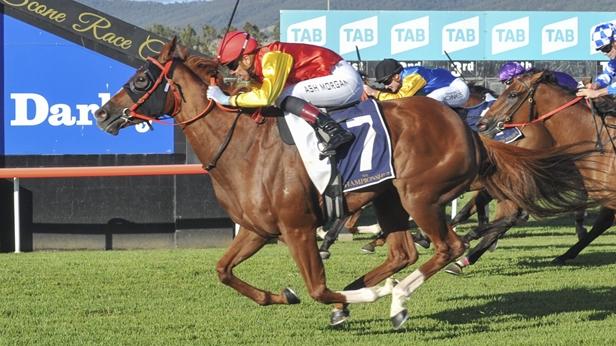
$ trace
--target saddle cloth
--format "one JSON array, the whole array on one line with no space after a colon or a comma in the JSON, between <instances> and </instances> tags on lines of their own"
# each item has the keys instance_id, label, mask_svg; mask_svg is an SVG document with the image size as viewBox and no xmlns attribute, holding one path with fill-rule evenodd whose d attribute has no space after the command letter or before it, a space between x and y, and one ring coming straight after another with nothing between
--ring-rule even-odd
<instances>
[{"instance_id":1,"label":"saddle cloth","mask_svg":"<svg viewBox=\"0 0 616 346\"><path fill-rule=\"evenodd\" d=\"M355 139L351 145L340 147L337 154L337 166L342 178L343 188L345 192L363 188L395 177L391 157L391 141L377 104L374 100L367 100L352 107L337 111L330 114L333 119L340 123L342 127L354 134ZM292 114L286 114L285 118L308 174L321 195L325 190L331 178L331 168L329 158L319 159L320 154L317 148L318 140L314 131L310 125L302 119Z\"/></svg>"}]
</instances>

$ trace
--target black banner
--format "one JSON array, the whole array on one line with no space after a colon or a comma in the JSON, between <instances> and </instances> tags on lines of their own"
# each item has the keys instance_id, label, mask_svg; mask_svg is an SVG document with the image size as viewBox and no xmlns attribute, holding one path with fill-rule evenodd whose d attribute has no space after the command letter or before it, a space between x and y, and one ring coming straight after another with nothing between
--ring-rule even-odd
<instances>
[{"instance_id":1,"label":"black banner","mask_svg":"<svg viewBox=\"0 0 616 346\"><path fill-rule=\"evenodd\" d=\"M83 46L127 64L136 67L140 66L146 57L157 54L167 40L148 31L123 21L72 0L0 0L0 10L9 15L30 24L41 28Z\"/></svg>"}]
</instances>

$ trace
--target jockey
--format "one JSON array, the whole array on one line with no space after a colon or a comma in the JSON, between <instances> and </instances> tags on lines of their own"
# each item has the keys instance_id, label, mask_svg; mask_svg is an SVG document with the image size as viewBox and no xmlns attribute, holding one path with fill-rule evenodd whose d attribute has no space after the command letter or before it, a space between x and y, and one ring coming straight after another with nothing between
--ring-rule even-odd
<instances>
[{"instance_id":1,"label":"jockey","mask_svg":"<svg viewBox=\"0 0 616 346\"><path fill-rule=\"evenodd\" d=\"M608 22L596 26L591 37L591 43L596 51L600 51L610 59L600 75L598 75L595 82L587 84L585 89L580 89L577 94L577 96L583 96L589 98L595 98L607 95L616 95L616 49L614 49L614 41L616 33L616 27L612 22Z\"/></svg>"},{"instance_id":2,"label":"jockey","mask_svg":"<svg viewBox=\"0 0 616 346\"><path fill-rule=\"evenodd\" d=\"M513 78L524 73L532 71L532 69L527 69L522 66L519 62L514 62L510 61L502 65L499 71L499 80L504 84L509 84L512 82ZM573 77L566 73L558 71L551 71L558 85L568 90L572 91L576 91L578 87L578 83Z\"/></svg>"},{"instance_id":3,"label":"jockey","mask_svg":"<svg viewBox=\"0 0 616 346\"><path fill-rule=\"evenodd\" d=\"M326 48L306 44L274 42L265 46L259 46L258 42L246 32L234 31L226 34L218 44L217 53L219 62L230 70L231 74L242 80L256 82L251 91L228 97L216 86L209 86L206 97L224 105L253 108L276 105L286 112L300 117L310 124L317 134L322 152L330 152L342 145L353 140L353 135L316 107L328 107L339 106L359 101L362 94L362 78L352 66L336 53Z\"/></svg>"},{"instance_id":4,"label":"jockey","mask_svg":"<svg viewBox=\"0 0 616 346\"><path fill-rule=\"evenodd\" d=\"M451 107L463 107L469 98L470 92L468 87L464 81L452 75L450 71L439 68L432 69L419 66L415 66L403 68L401 64L395 59L384 59L376 65L375 70L376 81L384 85L392 92L384 92L376 90L364 84L364 90L368 95L380 100L389 100L412 96L420 91L428 97L435 99L442 102Z\"/></svg>"}]
</instances>

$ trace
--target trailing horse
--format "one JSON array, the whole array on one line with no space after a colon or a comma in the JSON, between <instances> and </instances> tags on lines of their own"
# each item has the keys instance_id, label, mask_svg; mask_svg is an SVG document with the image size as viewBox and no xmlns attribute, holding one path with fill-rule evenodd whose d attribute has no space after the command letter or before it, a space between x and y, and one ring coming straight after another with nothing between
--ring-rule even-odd
<instances>
[{"instance_id":1,"label":"trailing horse","mask_svg":"<svg viewBox=\"0 0 616 346\"><path fill-rule=\"evenodd\" d=\"M490 136L507 127L519 126L541 132L557 146L580 144L588 150L598 149L595 154L589 157L586 165L579 168L585 178L584 184L590 191L590 197L597 199L601 205L598 217L589 234L584 234L578 229L581 239L562 255L555 258L554 263L561 264L575 258L588 244L613 224L616 204L612 189L603 189L616 184L616 175L614 171L615 147L613 143L615 118L598 115L579 97L558 85L549 71L534 71L514 78L512 84L505 90L483 118L479 127L481 133ZM589 173L588 170L593 170L600 166L601 173Z\"/></svg>"},{"instance_id":2,"label":"trailing horse","mask_svg":"<svg viewBox=\"0 0 616 346\"><path fill-rule=\"evenodd\" d=\"M588 153L571 152L572 148L530 151L481 138L470 130L455 112L437 101L426 97L417 97L381 103L381 109L391 140L396 178L345 194L348 211L353 213L372 200L380 224L388 234L389 254L383 263L345 287L344 291L333 291L327 286L324 266L318 252L315 230L323 221L320 196L311 182L295 147L282 143L274 117L265 116L262 122L254 122L251 110L218 108L205 98L208 85L193 70L208 70L220 85L216 61L204 59L188 59L187 50L177 45L174 39L165 45L157 57L149 59L129 80L124 87L96 112L97 125L111 134L117 134L122 128L169 114L182 129L200 161L207 166L218 202L241 228L215 269L222 282L261 305L298 303L300 298L289 288L277 294L254 287L233 274L233 268L257 252L272 238L279 238L286 243L311 297L324 304L338 304L332 316L332 324L342 323L348 316L347 304L371 302L391 293L392 299L390 315L394 328L398 328L409 318L404 304L414 290L464 251L464 244L446 222L445 205L468 189L476 179L498 196L507 196L528 211L542 215L573 210L586 204L581 184L574 178L578 172L574 163ZM407 229L409 213L431 240L435 248L434 255L395 287L376 285L417 260L417 252Z\"/></svg>"}]
</instances>

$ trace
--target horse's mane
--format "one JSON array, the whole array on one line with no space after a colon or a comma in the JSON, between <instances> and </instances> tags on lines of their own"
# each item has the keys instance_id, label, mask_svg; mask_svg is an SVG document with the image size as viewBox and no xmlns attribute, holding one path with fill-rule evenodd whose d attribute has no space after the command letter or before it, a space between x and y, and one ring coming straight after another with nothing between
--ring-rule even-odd
<instances>
[{"instance_id":1,"label":"horse's mane","mask_svg":"<svg viewBox=\"0 0 616 346\"><path fill-rule=\"evenodd\" d=\"M234 95L238 93L247 91L246 87L224 82L224 79L220 73L219 68L219 64L216 59L195 55L190 55L185 61L186 66L202 79L207 84L209 84L209 77L215 77L218 81L218 85L226 92L230 95Z\"/></svg>"},{"instance_id":2,"label":"horse's mane","mask_svg":"<svg viewBox=\"0 0 616 346\"><path fill-rule=\"evenodd\" d=\"M214 59L196 55L191 55L186 58L185 63L190 69L202 78L207 76L218 77L219 72L218 69L219 63Z\"/></svg>"},{"instance_id":3,"label":"horse's mane","mask_svg":"<svg viewBox=\"0 0 616 346\"><path fill-rule=\"evenodd\" d=\"M576 92L560 85L557 80L554 74L554 70L544 69L531 69L520 76L526 76L530 77L535 74L543 72L543 76L541 77L540 82L552 85L564 91L569 94L575 94Z\"/></svg>"},{"instance_id":4,"label":"horse's mane","mask_svg":"<svg viewBox=\"0 0 616 346\"><path fill-rule=\"evenodd\" d=\"M219 64L216 59L195 55L190 55L185 61L186 65L207 84L209 84L209 77L215 77L218 82L218 85L226 92L231 95L235 95L244 88L234 86L234 85L224 82L219 70Z\"/></svg>"}]
</instances>

